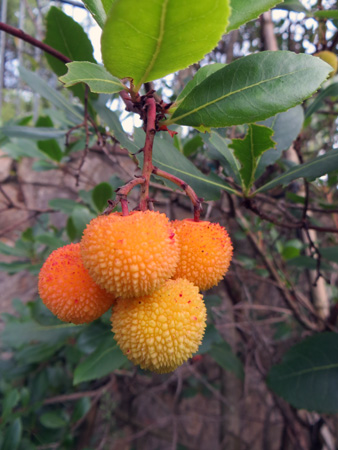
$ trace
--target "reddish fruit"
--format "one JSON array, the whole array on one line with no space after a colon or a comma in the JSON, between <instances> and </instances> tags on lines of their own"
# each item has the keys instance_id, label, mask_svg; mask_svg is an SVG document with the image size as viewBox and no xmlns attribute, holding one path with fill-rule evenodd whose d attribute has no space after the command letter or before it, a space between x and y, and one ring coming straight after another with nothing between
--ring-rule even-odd
<instances>
[{"instance_id":1,"label":"reddish fruit","mask_svg":"<svg viewBox=\"0 0 338 450\"><path fill-rule=\"evenodd\" d=\"M60 248L51 253L42 267L39 276L39 293L41 298L44 303L60 320L77 324L92 322L106 312L112 305L114 301L114 296L101 288L96 284L90 276L81 259L80 250L80 244L71 244Z\"/></svg>"}]
</instances>

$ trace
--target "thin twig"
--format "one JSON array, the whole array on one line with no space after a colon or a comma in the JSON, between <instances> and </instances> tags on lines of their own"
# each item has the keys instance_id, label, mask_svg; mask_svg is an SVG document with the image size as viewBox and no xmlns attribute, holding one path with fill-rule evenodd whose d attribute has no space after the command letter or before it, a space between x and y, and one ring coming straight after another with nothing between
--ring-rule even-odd
<instances>
[{"instance_id":1,"label":"thin twig","mask_svg":"<svg viewBox=\"0 0 338 450\"><path fill-rule=\"evenodd\" d=\"M11 208L15 207L14 203L13 202L6 192L5 191L1 185L0 186L0 191L7 201L8 207Z\"/></svg>"},{"instance_id":2,"label":"thin twig","mask_svg":"<svg viewBox=\"0 0 338 450\"><path fill-rule=\"evenodd\" d=\"M288 229L301 229L307 227L308 229L312 229L321 232L338 233L338 229L336 228L322 227L310 224L308 221L304 222L304 220L292 223L280 221L274 217L265 213L258 209L256 203L252 199L246 198L244 205L255 214L262 219L274 224L277 226Z\"/></svg>"},{"instance_id":3,"label":"thin twig","mask_svg":"<svg viewBox=\"0 0 338 450\"><path fill-rule=\"evenodd\" d=\"M290 310L285 308L268 305L264 305L260 304L261 305L249 304L237 304L233 306L234 311L235 310L240 309L253 309L257 310L268 311L277 312L289 315L293 314Z\"/></svg>"},{"instance_id":4,"label":"thin twig","mask_svg":"<svg viewBox=\"0 0 338 450\"><path fill-rule=\"evenodd\" d=\"M133 179L123 186L115 190L116 194L116 201L108 200L108 207L103 211L102 215L107 215L111 213L115 209L119 202L124 209L123 214L128 216L127 196L134 187L138 185L143 185L146 181L143 176L138 176Z\"/></svg>"},{"instance_id":5,"label":"thin twig","mask_svg":"<svg viewBox=\"0 0 338 450\"><path fill-rule=\"evenodd\" d=\"M206 380L205 380L203 376L201 376L195 368L194 366L189 365L187 366L192 375L196 377L208 390L214 394L216 398L217 398L223 403L227 406L229 407L229 401L215 388Z\"/></svg>"},{"instance_id":6,"label":"thin twig","mask_svg":"<svg viewBox=\"0 0 338 450\"><path fill-rule=\"evenodd\" d=\"M31 44L32 45L41 49L45 52L48 53L66 64L73 61L60 52L39 40L38 40L19 29L5 23L0 22L0 30L2 30L9 34L14 36Z\"/></svg>"},{"instance_id":7,"label":"thin twig","mask_svg":"<svg viewBox=\"0 0 338 450\"><path fill-rule=\"evenodd\" d=\"M88 124L89 119L88 108L89 87L86 83L85 85L84 104L84 120L82 125L84 126L85 132L85 146L81 160L75 176L76 180L76 184L77 188L79 186L79 182L81 170L83 166L87 155L89 150L89 144L90 134Z\"/></svg>"},{"instance_id":8,"label":"thin twig","mask_svg":"<svg viewBox=\"0 0 338 450\"><path fill-rule=\"evenodd\" d=\"M156 103L154 97L150 97L146 99L146 109L147 107L146 116L146 121L145 125L146 129L146 137L145 144L143 148L143 156L144 154L143 163L142 175L146 182L142 185L139 206L141 211L145 211L148 207L149 193L149 187L150 177L153 169L152 158L152 154L153 144L156 132Z\"/></svg>"},{"instance_id":9,"label":"thin twig","mask_svg":"<svg viewBox=\"0 0 338 450\"><path fill-rule=\"evenodd\" d=\"M19 221L4 229L0 231L0 236L6 235L9 232L15 230L17 230L19 226L35 217L40 213L36 211L31 214L30 214L25 218Z\"/></svg>"},{"instance_id":10,"label":"thin twig","mask_svg":"<svg viewBox=\"0 0 338 450\"><path fill-rule=\"evenodd\" d=\"M190 199L194 207L194 219L197 223L199 221L200 215L202 208L202 203L203 199L199 198L193 189L185 182L179 178L175 176L156 167L153 167L153 173L172 182L177 185L183 190L185 191L187 195Z\"/></svg>"},{"instance_id":11,"label":"thin twig","mask_svg":"<svg viewBox=\"0 0 338 450\"><path fill-rule=\"evenodd\" d=\"M246 233L251 243L262 259L268 270L273 279L278 283L278 287L283 296L285 300L292 310L298 322L307 328L313 331L318 331L321 327L318 323L314 323L303 314L299 311L299 306L296 299L294 297L289 291L281 279L278 273L273 264L267 257L265 253L261 248L256 238L252 232L251 232L246 220L239 210L235 211L240 220L240 224L242 228Z\"/></svg>"}]
</instances>

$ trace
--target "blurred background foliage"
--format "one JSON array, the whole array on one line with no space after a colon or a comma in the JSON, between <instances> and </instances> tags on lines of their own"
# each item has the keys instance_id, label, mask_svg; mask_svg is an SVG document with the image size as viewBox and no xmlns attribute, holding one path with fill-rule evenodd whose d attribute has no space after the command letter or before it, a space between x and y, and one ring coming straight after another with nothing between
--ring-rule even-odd
<instances>
[{"instance_id":1,"label":"blurred background foliage","mask_svg":"<svg viewBox=\"0 0 338 450\"><path fill-rule=\"evenodd\" d=\"M133 367L113 343L108 313L90 325L62 324L46 310L37 294L37 275L44 260L55 248L80 239L87 222L105 209L108 199L114 199L115 189L133 177L139 163L135 154L144 140L139 120L126 112L118 96L89 94L89 111L96 125L90 124L88 135L83 126L85 89L80 85L64 90L57 78L65 72L63 64L24 42L2 33L0 71L0 199L1 315L0 400L0 449L148 449L335 449L338 445L337 369L338 361L336 332L337 306L338 221L337 188L338 166L318 161L316 167L324 166L320 174L305 169L283 186L277 185L249 201L230 194L223 186L238 186L239 181L229 145L232 139L245 136L245 125L204 133L180 126L174 139L161 136L155 149L156 164L183 171L198 194L205 198L203 219L221 222L228 230L235 246L234 261L225 280L205 296L208 312L208 327L199 353L171 375L158 376ZM225 36L203 61L144 88L153 88L168 101L173 101L200 67L211 62L227 63L253 52L278 49L311 54L327 48L337 54L338 32L337 1L290 0ZM258 189L290 169L337 149L338 75L325 82L318 93L303 104L263 122L273 129L277 148L266 151L256 170L254 186ZM75 60L100 61L99 30L79 1L2 0L2 20L40 39ZM155 177L151 185L155 207L173 219L192 216L191 206L184 195ZM287 371L304 359L301 369L314 374L316 367L306 367L307 354L314 357L321 376L309 379ZM305 216L314 229L291 226ZM130 197L131 208L136 205L137 190ZM316 17L317 10L327 13Z\"/></svg>"}]
</instances>

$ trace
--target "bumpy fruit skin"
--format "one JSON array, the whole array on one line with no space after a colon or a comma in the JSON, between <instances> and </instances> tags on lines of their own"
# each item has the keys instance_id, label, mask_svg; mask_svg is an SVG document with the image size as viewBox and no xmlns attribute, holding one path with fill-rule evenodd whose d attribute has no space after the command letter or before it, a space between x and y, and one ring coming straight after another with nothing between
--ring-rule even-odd
<instances>
[{"instance_id":1,"label":"bumpy fruit skin","mask_svg":"<svg viewBox=\"0 0 338 450\"><path fill-rule=\"evenodd\" d=\"M94 321L107 311L112 305L114 301L114 296L99 287L90 276L81 259L80 250L80 244L71 244L60 248L51 253L42 267L39 276L39 294L44 303L60 320L77 324L88 323Z\"/></svg>"},{"instance_id":2,"label":"bumpy fruit skin","mask_svg":"<svg viewBox=\"0 0 338 450\"><path fill-rule=\"evenodd\" d=\"M152 295L133 299L119 299L113 309L112 318L113 331L118 344L123 352L134 364L138 364L141 368L160 373L165 373L173 371L196 352L202 340L206 324L206 309L202 297L199 293L198 288L184 278L176 280L168 280L159 290L155 291Z\"/></svg>"},{"instance_id":3,"label":"bumpy fruit skin","mask_svg":"<svg viewBox=\"0 0 338 450\"><path fill-rule=\"evenodd\" d=\"M229 236L225 228L218 224L205 221L195 222L189 219L179 221L174 221L173 226L176 231L180 247L180 259L173 278L185 278L197 286L202 290L206 290L218 284L228 270L232 257L233 247Z\"/></svg>"},{"instance_id":4,"label":"bumpy fruit skin","mask_svg":"<svg viewBox=\"0 0 338 450\"><path fill-rule=\"evenodd\" d=\"M174 231L165 215L152 211L130 213L128 216L123 216L119 213L114 213L107 216L100 216L92 220L85 230L81 243L81 253L84 264L93 278L100 286L113 293L116 297L129 298L147 295L159 288L163 283L173 275L178 261L179 250Z\"/></svg>"},{"instance_id":5,"label":"bumpy fruit skin","mask_svg":"<svg viewBox=\"0 0 338 450\"><path fill-rule=\"evenodd\" d=\"M314 55L318 57L333 67L333 71L330 72L329 76L330 78L334 76L337 72L338 66L338 60L336 54L330 51L326 50L319 52Z\"/></svg>"}]
</instances>

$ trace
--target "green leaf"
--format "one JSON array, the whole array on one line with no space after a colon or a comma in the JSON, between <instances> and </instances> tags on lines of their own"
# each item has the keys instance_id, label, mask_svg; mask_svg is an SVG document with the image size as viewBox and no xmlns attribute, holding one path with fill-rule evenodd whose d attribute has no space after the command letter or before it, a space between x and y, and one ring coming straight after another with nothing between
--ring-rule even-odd
<instances>
[{"instance_id":1,"label":"green leaf","mask_svg":"<svg viewBox=\"0 0 338 450\"><path fill-rule=\"evenodd\" d=\"M320 253L322 257L328 260L333 262L338 263L338 247L336 246L331 246L333 247L320 248Z\"/></svg>"},{"instance_id":2,"label":"green leaf","mask_svg":"<svg viewBox=\"0 0 338 450\"><path fill-rule=\"evenodd\" d=\"M128 361L119 348L113 337L112 333L91 355L76 367L74 374L74 386L82 382L100 378L107 375L115 370L120 368Z\"/></svg>"},{"instance_id":3,"label":"green leaf","mask_svg":"<svg viewBox=\"0 0 338 450\"><path fill-rule=\"evenodd\" d=\"M50 345L50 343L44 343L32 345L25 347L16 351L16 360L24 364L28 364L37 363L43 361L50 360L56 353L64 344L64 341L60 341L54 345Z\"/></svg>"},{"instance_id":4,"label":"green leaf","mask_svg":"<svg viewBox=\"0 0 338 450\"><path fill-rule=\"evenodd\" d=\"M76 22L73 18L64 13L61 9L52 6L49 10L46 17L46 25L47 31L44 43L54 48L73 61L87 61L92 63L96 62L93 56L93 47L87 35L80 24ZM67 70L65 63L46 52L46 57L49 64L55 73L59 76L64 75ZM84 97L85 90L84 86L74 86L71 91L82 100Z\"/></svg>"},{"instance_id":5,"label":"green leaf","mask_svg":"<svg viewBox=\"0 0 338 450\"><path fill-rule=\"evenodd\" d=\"M93 201L99 212L102 212L105 207L107 206L107 202L113 195L113 190L110 184L109 184L105 182L99 184L93 189L92 196Z\"/></svg>"},{"instance_id":6,"label":"green leaf","mask_svg":"<svg viewBox=\"0 0 338 450\"><path fill-rule=\"evenodd\" d=\"M240 173L243 187L245 192L248 193L255 179L254 177L260 156L267 150L275 146L275 142L270 138L274 134L273 130L261 125L254 124L249 125L247 133L244 139L233 139L233 140L229 147L233 149L235 157L240 161L242 168L240 169Z\"/></svg>"},{"instance_id":7,"label":"green leaf","mask_svg":"<svg viewBox=\"0 0 338 450\"><path fill-rule=\"evenodd\" d=\"M122 127L118 117L116 113L107 108L106 106L101 104L100 102L95 102L95 108L100 117L109 127L111 133L114 137L120 144L124 148L133 153L139 152L140 148L135 143L128 138Z\"/></svg>"},{"instance_id":8,"label":"green leaf","mask_svg":"<svg viewBox=\"0 0 338 450\"><path fill-rule=\"evenodd\" d=\"M12 126L8 125L0 128L0 132L9 137L21 138L25 138L37 140L42 140L54 138L61 138L65 136L68 130L58 130L54 128L40 127L16 126Z\"/></svg>"},{"instance_id":9,"label":"green leaf","mask_svg":"<svg viewBox=\"0 0 338 450\"><path fill-rule=\"evenodd\" d=\"M96 62L93 56L93 52L94 50L90 40L80 24L66 14L60 9L54 6L51 6L46 17L46 25L47 31L44 43L54 48L73 61L88 61L94 63ZM49 63L57 75L61 75L66 72L66 68L63 62L49 54L45 54Z\"/></svg>"},{"instance_id":10,"label":"green leaf","mask_svg":"<svg viewBox=\"0 0 338 450\"><path fill-rule=\"evenodd\" d=\"M222 165L225 169L227 175L232 176L236 183L240 185L240 176L239 172L240 168L240 165L238 161L234 156L233 151L229 146L231 140L223 137L217 131L211 130L209 137L206 133L203 137L204 141L209 145L212 159L217 159ZM217 152L214 157L213 151Z\"/></svg>"},{"instance_id":11,"label":"green leaf","mask_svg":"<svg viewBox=\"0 0 338 450\"><path fill-rule=\"evenodd\" d=\"M89 222L95 217L86 206L80 205L78 204L74 209L71 215L72 220L76 230L77 235L76 233L77 238L81 238L83 231L86 227Z\"/></svg>"},{"instance_id":12,"label":"green leaf","mask_svg":"<svg viewBox=\"0 0 338 450\"><path fill-rule=\"evenodd\" d=\"M228 27L227 32L234 30L240 27L241 25L259 17L259 15L275 6L275 5L279 3L279 0L257 0L253 1L241 0L231 0L231 11L230 22Z\"/></svg>"},{"instance_id":13,"label":"green leaf","mask_svg":"<svg viewBox=\"0 0 338 450\"><path fill-rule=\"evenodd\" d=\"M76 402L73 413L71 418L72 422L76 422L79 420L89 412L91 406L91 402L90 398L86 397L83 397Z\"/></svg>"},{"instance_id":14,"label":"green leaf","mask_svg":"<svg viewBox=\"0 0 338 450\"><path fill-rule=\"evenodd\" d=\"M49 234L41 234L43 235L39 235L36 237L36 241L43 244L47 246L52 250L53 250L66 245L65 241L53 235Z\"/></svg>"},{"instance_id":15,"label":"green leaf","mask_svg":"<svg viewBox=\"0 0 338 450\"><path fill-rule=\"evenodd\" d=\"M102 2L104 9L106 13L107 14L108 14L111 8L113 3L116 0L102 0Z\"/></svg>"},{"instance_id":16,"label":"green leaf","mask_svg":"<svg viewBox=\"0 0 338 450\"><path fill-rule=\"evenodd\" d=\"M32 321L25 323L17 323L15 322L6 324L5 330L2 336L2 342L11 347L18 348L30 342L35 341L49 343L50 346L64 339L76 332L81 330L81 327L73 324L67 324L61 323L57 325L42 325L32 320Z\"/></svg>"},{"instance_id":17,"label":"green leaf","mask_svg":"<svg viewBox=\"0 0 338 450\"><path fill-rule=\"evenodd\" d=\"M63 411L61 408L60 410L54 411L50 411L45 413L40 416L40 421L43 426L50 429L57 429L65 427L68 423L62 416L63 416Z\"/></svg>"},{"instance_id":18,"label":"green leaf","mask_svg":"<svg viewBox=\"0 0 338 450\"><path fill-rule=\"evenodd\" d=\"M49 201L49 206L54 209L62 212L68 215L72 214L74 210L79 204L73 200L65 198L55 198Z\"/></svg>"},{"instance_id":19,"label":"green leaf","mask_svg":"<svg viewBox=\"0 0 338 450\"><path fill-rule=\"evenodd\" d=\"M281 363L273 367L269 372L267 381L270 388L296 408L301 409L305 409L322 413L338 413L338 391L337 387L338 371L338 334L334 333L326 332L321 334L317 334L308 338L292 347L284 356Z\"/></svg>"},{"instance_id":20,"label":"green leaf","mask_svg":"<svg viewBox=\"0 0 338 450\"><path fill-rule=\"evenodd\" d=\"M315 270L317 269L317 260L309 256L308 256L300 255L302 256L297 256L288 260L286 265L296 267L300 269L304 269ZM331 266L321 261L320 266L321 270L333 270Z\"/></svg>"},{"instance_id":21,"label":"green leaf","mask_svg":"<svg viewBox=\"0 0 338 450\"><path fill-rule=\"evenodd\" d=\"M218 70L225 67L227 65L220 63L214 63L202 67L198 70L192 80L189 81L181 92L178 96L175 102L175 104L179 104L187 95L191 90L203 81L210 75L214 73Z\"/></svg>"},{"instance_id":22,"label":"green leaf","mask_svg":"<svg viewBox=\"0 0 338 450\"><path fill-rule=\"evenodd\" d=\"M256 193L260 192L264 192L276 186L281 184L286 185L295 179L302 177L305 178L310 178L312 179L317 178L337 169L338 165L338 150L333 150L306 163L294 166L290 169L261 187L255 191Z\"/></svg>"},{"instance_id":23,"label":"green leaf","mask_svg":"<svg viewBox=\"0 0 338 450\"><path fill-rule=\"evenodd\" d=\"M202 354L209 353L211 349L214 344L218 344L224 342L224 340L217 330L213 324L208 324L205 331L202 342L198 350L197 354Z\"/></svg>"},{"instance_id":24,"label":"green leaf","mask_svg":"<svg viewBox=\"0 0 338 450\"><path fill-rule=\"evenodd\" d=\"M77 235L77 231L73 222L72 218L70 216L67 221L66 228L67 234L70 240L70 241L74 241L76 239Z\"/></svg>"},{"instance_id":25,"label":"green leaf","mask_svg":"<svg viewBox=\"0 0 338 450\"><path fill-rule=\"evenodd\" d=\"M58 162L60 162L63 156L63 153L58 143L55 139L48 139L50 140L40 141L38 142L38 146L41 151L52 160Z\"/></svg>"},{"instance_id":26,"label":"green leaf","mask_svg":"<svg viewBox=\"0 0 338 450\"><path fill-rule=\"evenodd\" d=\"M45 154L37 148L37 143L26 139L18 139L14 138L13 140L5 144L1 149L14 159L18 159L22 157L39 158L45 158Z\"/></svg>"},{"instance_id":27,"label":"green leaf","mask_svg":"<svg viewBox=\"0 0 338 450\"><path fill-rule=\"evenodd\" d=\"M102 66L88 62L74 62L66 64L68 71L66 74L59 78L61 82L65 83L65 88L82 82L88 84L92 92L110 94L119 92L126 88L118 78L114 77Z\"/></svg>"},{"instance_id":28,"label":"green leaf","mask_svg":"<svg viewBox=\"0 0 338 450\"><path fill-rule=\"evenodd\" d=\"M303 247L303 243L299 240L297 239L293 239L286 242L282 249L282 257L287 260L298 257Z\"/></svg>"},{"instance_id":29,"label":"green leaf","mask_svg":"<svg viewBox=\"0 0 338 450\"><path fill-rule=\"evenodd\" d=\"M37 172L47 171L50 170L54 170L58 168L56 164L55 166L55 163L51 161L39 160L40 161L35 161L32 166L32 169Z\"/></svg>"},{"instance_id":30,"label":"green leaf","mask_svg":"<svg viewBox=\"0 0 338 450\"><path fill-rule=\"evenodd\" d=\"M96 350L102 341L111 336L111 327L105 325L101 322L94 322L84 328L82 332L79 335L77 342L77 346L80 351L86 354L89 354Z\"/></svg>"},{"instance_id":31,"label":"green leaf","mask_svg":"<svg viewBox=\"0 0 338 450\"><path fill-rule=\"evenodd\" d=\"M317 18L337 19L338 19L338 10L318 10L320 11L316 11L311 14L312 15Z\"/></svg>"},{"instance_id":32,"label":"green leaf","mask_svg":"<svg viewBox=\"0 0 338 450\"><path fill-rule=\"evenodd\" d=\"M9 246L0 241L0 253L6 255L16 256L21 257L26 255L23 255L23 250L18 248Z\"/></svg>"},{"instance_id":33,"label":"green leaf","mask_svg":"<svg viewBox=\"0 0 338 450\"><path fill-rule=\"evenodd\" d=\"M13 409L18 403L20 399L20 395L18 390L16 389L10 389L6 394L3 400L2 407L2 420L6 421L6 420L10 415L11 414Z\"/></svg>"},{"instance_id":34,"label":"green leaf","mask_svg":"<svg viewBox=\"0 0 338 450\"><path fill-rule=\"evenodd\" d=\"M307 13L308 11L299 0L284 0L284 2L283 3L279 3L275 8L276 9L280 9L290 11L300 12Z\"/></svg>"},{"instance_id":35,"label":"green leaf","mask_svg":"<svg viewBox=\"0 0 338 450\"><path fill-rule=\"evenodd\" d=\"M1 450L17 450L19 446L21 440L22 432L22 426L21 419L17 418L9 426L4 434L4 439L1 448Z\"/></svg>"},{"instance_id":36,"label":"green leaf","mask_svg":"<svg viewBox=\"0 0 338 450\"><path fill-rule=\"evenodd\" d=\"M119 78L132 77L137 90L145 82L160 78L168 74L187 67L201 59L216 46L226 28L230 11L228 0L219 1L211 0L205 0L201 2L192 2L188 0L164 0L153 2L142 2L142 9L138 0L114 0L104 27L101 41L103 60L106 67L111 73ZM137 14L130 13L137 10Z\"/></svg>"},{"instance_id":37,"label":"green leaf","mask_svg":"<svg viewBox=\"0 0 338 450\"><path fill-rule=\"evenodd\" d=\"M68 118L75 124L79 124L83 122L83 112L82 114L62 95L58 91L54 89L37 74L28 70L21 66L19 69L20 77L25 82L31 87L34 92L38 93L52 104L58 109L63 110Z\"/></svg>"},{"instance_id":38,"label":"green leaf","mask_svg":"<svg viewBox=\"0 0 338 450\"><path fill-rule=\"evenodd\" d=\"M241 362L237 356L233 353L231 348L229 344L225 341L221 342L223 343L213 345L209 353L212 358L223 368L234 373L238 379L244 379L244 371L243 366Z\"/></svg>"},{"instance_id":39,"label":"green leaf","mask_svg":"<svg viewBox=\"0 0 338 450\"><path fill-rule=\"evenodd\" d=\"M78 193L79 196L85 205L91 210L95 212L98 212L98 210L94 202L92 197L93 191L95 189L93 189L88 191L84 190L80 190Z\"/></svg>"},{"instance_id":40,"label":"green leaf","mask_svg":"<svg viewBox=\"0 0 338 450\"><path fill-rule=\"evenodd\" d=\"M45 140L38 141L38 148L50 158L54 161L60 162L63 156L63 152L61 149L59 144L56 139L49 139ZM36 123L36 127L53 127L54 125L50 117L48 116L40 116Z\"/></svg>"},{"instance_id":41,"label":"green leaf","mask_svg":"<svg viewBox=\"0 0 338 450\"><path fill-rule=\"evenodd\" d=\"M214 174L205 175L197 169L197 167L180 152L172 143L158 137L155 137L153 153L153 164L159 168L176 176L186 182L194 189L198 196L202 197L206 200L219 199L221 190L223 190L233 193L236 192L231 188L222 180ZM143 140L144 132L140 129L136 129L134 132L135 142ZM168 181L160 178L168 186L174 189L179 189L179 187ZM142 165L143 158L143 154L138 154L138 159Z\"/></svg>"},{"instance_id":42,"label":"green leaf","mask_svg":"<svg viewBox=\"0 0 338 450\"><path fill-rule=\"evenodd\" d=\"M300 254L300 250L294 247L290 246L283 248L282 252L282 256L285 260L289 260L298 257Z\"/></svg>"},{"instance_id":43,"label":"green leaf","mask_svg":"<svg viewBox=\"0 0 338 450\"><path fill-rule=\"evenodd\" d=\"M93 17L102 29L106 20L106 13L105 9L101 0L83 0L83 2L88 10L89 10Z\"/></svg>"},{"instance_id":44,"label":"green leaf","mask_svg":"<svg viewBox=\"0 0 338 450\"><path fill-rule=\"evenodd\" d=\"M283 151L288 149L299 134L302 128L304 120L304 114L302 106L298 105L296 107L292 108L285 112L280 113L258 124L264 125L270 128L274 131L273 139L276 143L276 148L272 148L266 151L262 156L259 161L255 176L256 179L262 174L266 167L275 163L280 158Z\"/></svg>"},{"instance_id":45,"label":"green leaf","mask_svg":"<svg viewBox=\"0 0 338 450\"><path fill-rule=\"evenodd\" d=\"M183 152L184 156L188 157L196 152L198 148L204 147L203 146L203 139L202 139L200 134L198 134L193 137L186 142L183 147Z\"/></svg>"},{"instance_id":46,"label":"green leaf","mask_svg":"<svg viewBox=\"0 0 338 450\"><path fill-rule=\"evenodd\" d=\"M311 104L307 109L305 113L305 118L309 117L315 112L323 105L326 98L329 97L338 97L338 83L333 83L328 86L328 87L324 89L319 93Z\"/></svg>"},{"instance_id":47,"label":"green leaf","mask_svg":"<svg viewBox=\"0 0 338 450\"><path fill-rule=\"evenodd\" d=\"M8 263L0 262L0 270L7 272L10 274L14 274L26 270L32 273L38 273L41 267L41 264L33 264L30 262L24 262L18 261L20 262L16 262Z\"/></svg>"},{"instance_id":48,"label":"green leaf","mask_svg":"<svg viewBox=\"0 0 338 450\"><path fill-rule=\"evenodd\" d=\"M213 127L223 127L260 121L286 110L300 103L318 89L321 83L325 80L332 68L318 58L309 55L280 51L268 51L250 55L237 60L209 76L192 90L179 105L170 119L163 123L168 124L175 123L183 125Z\"/></svg>"}]
</instances>

